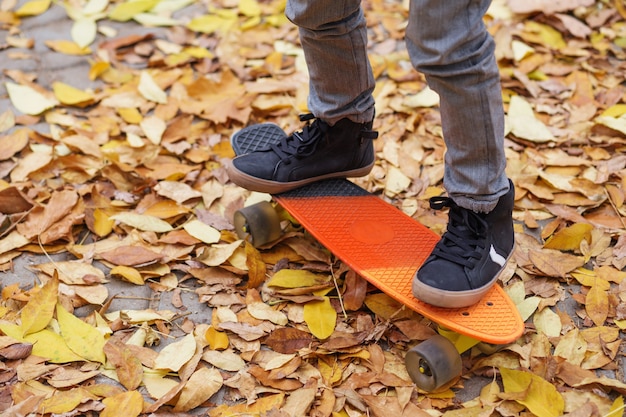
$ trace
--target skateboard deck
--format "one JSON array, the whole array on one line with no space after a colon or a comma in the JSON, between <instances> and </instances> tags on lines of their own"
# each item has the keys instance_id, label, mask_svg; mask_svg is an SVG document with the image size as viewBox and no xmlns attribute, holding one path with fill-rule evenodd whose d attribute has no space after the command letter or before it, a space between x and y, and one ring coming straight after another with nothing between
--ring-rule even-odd
<instances>
[{"instance_id":1,"label":"skateboard deck","mask_svg":"<svg viewBox=\"0 0 626 417\"><path fill-rule=\"evenodd\" d=\"M440 308L420 301L412 295L413 275L423 263L440 237L435 233L398 209L346 179L332 179L318 182L284 193L273 195L275 201L291 214L301 225L323 245L357 273L386 294L442 327L482 342L499 345L512 343L523 334L524 325L516 307L499 285L494 285L481 301L467 308ZM240 155L265 147L280 140L286 135L278 125L265 123L245 128L233 135L231 142L236 154Z\"/></svg>"}]
</instances>

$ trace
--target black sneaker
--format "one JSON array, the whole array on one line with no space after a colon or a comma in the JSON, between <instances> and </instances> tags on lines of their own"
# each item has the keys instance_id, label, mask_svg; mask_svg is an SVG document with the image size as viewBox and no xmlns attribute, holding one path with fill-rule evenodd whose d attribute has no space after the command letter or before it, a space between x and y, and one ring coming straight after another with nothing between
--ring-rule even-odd
<instances>
[{"instance_id":1,"label":"black sneaker","mask_svg":"<svg viewBox=\"0 0 626 417\"><path fill-rule=\"evenodd\" d=\"M311 115L303 115L300 120L310 122L300 131L296 132L264 150L252 152L235 158L227 168L230 178L235 184L250 190L275 194L288 191L322 179L342 177L358 177L367 175L374 166L375 158L372 140L379 134L372 130L372 123L355 123L345 117L332 126Z\"/></svg>"},{"instance_id":2,"label":"black sneaker","mask_svg":"<svg viewBox=\"0 0 626 417\"><path fill-rule=\"evenodd\" d=\"M514 185L509 181L510 187L509 191L501 197L494 210L486 214L481 214L459 207L448 197L435 197L430 200L431 208L438 209L449 207L449 220L447 229L429 257L414 276L412 290L416 298L432 305L449 308L460 308L475 304L494 284L513 252L514 238L512 215L514 200Z\"/></svg>"}]
</instances>

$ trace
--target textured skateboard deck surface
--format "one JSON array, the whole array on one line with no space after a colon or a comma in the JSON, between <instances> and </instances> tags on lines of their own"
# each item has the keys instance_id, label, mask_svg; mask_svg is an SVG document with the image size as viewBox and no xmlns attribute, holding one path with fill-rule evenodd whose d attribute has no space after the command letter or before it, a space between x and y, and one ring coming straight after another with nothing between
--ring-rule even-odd
<instances>
[{"instance_id":1,"label":"textured skateboard deck surface","mask_svg":"<svg viewBox=\"0 0 626 417\"><path fill-rule=\"evenodd\" d=\"M381 199L345 179L334 179L317 182L295 190L273 196L275 200L295 218L322 244L357 273L388 295L427 318L450 330L491 344L504 344L513 342L523 334L523 324L515 306L499 285L495 285L479 303L467 308L454 309L440 308L421 302L413 296L411 287L414 273L423 263L439 239L438 235ZM232 143L236 153L241 154L265 147L280 140L285 134L278 126L271 124L261 124L244 129L233 136Z\"/></svg>"}]
</instances>

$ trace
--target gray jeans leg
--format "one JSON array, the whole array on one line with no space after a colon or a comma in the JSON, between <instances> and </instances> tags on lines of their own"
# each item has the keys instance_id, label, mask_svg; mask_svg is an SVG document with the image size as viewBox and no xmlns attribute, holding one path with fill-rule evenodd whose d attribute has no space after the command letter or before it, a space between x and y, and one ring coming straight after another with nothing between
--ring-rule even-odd
<instances>
[{"instance_id":1,"label":"gray jeans leg","mask_svg":"<svg viewBox=\"0 0 626 417\"><path fill-rule=\"evenodd\" d=\"M409 23L406 34L408 52L415 68L426 76L429 86L439 94L443 133L446 146L444 184L449 194L458 205L478 212L487 212L494 208L499 197L508 191L508 181L504 172L506 163L503 146L504 132L504 116L498 67L494 55L494 42L482 21L491 0L411 0Z\"/></svg>"},{"instance_id":2,"label":"gray jeans leg","mask_svg":"<svg viewBox=\"0 0 626 417\"><path fill-rule=\"evenodd\" d=\"M299 27L300 38L303 48L310 78L310 91L308 101L309 108L314 115L332 125L346 116L355 122L362 123L371 121L374 116L374 100L372 96L375 83L367 55L367 30L364 16L359 0L287 0L286 16Z\"/></svg>"}]
</instances>

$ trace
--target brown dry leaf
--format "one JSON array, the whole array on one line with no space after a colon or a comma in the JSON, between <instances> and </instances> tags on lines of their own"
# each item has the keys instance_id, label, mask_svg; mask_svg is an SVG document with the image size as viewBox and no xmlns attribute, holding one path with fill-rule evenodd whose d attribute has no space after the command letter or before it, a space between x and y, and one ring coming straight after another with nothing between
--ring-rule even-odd
<instances>
[{"instance_id":1,"label":"brown dry leaf","mask_svg":"<svg viewBox=\"0 0 626 417\"><path fill-rule=\"evenodd\" d=\"M364 303L368 286L368 282L359 276L354 271L350 270L346 273L345 282L345 290L343 296L344 305L346 310L353 311L359 310Z\"/></svg>"},{"instance_id":2,"label":"brown dry leaf","mask_svg":"<svg viewBox=\"0 0 626 417\"><path fill-rule=\"evenodd\" d=\"M137 266L151 264L162 259L164 255L162 255L142 246L122 246L99 253L99 256L103 259L116 265L129 266Z\"/></svg>"},{"instance_id":3,"label":"brown dry leaf","mask_svg":"<svg viewBox=\"0 0 626 417\"><path fill-rule=\"evenodd\" d=\"M126 347L120 340L110 339L104 346L104 352L109 362L115 367L115 371L120 383L129 391L135 390L141 384L143 375L143 370L141 361L133 354L130 348Z\"/></svg>"},{"instance_id":4,"label":"brown dry leaf","mask_svg":"<svg viewBox=\"0 0 626 417\"><path fill-rule=\"evenodd\" d=\"M552 250L545 250L541 251L535 250L531 250L528 254L530 259L535 267L542 273L550 277L565 278L566 274L584 265L584 261L583 257L567 254Z\"/></svg>"},{"instance_id":5,"label":"brown dry leaf","mask_svg":"<svg viewBox=\"0 0 626 417\"><path fill-rule=\"evenodd\" d=\"M258 288L266 279L267 270L265 262L264 262L260 253L252 244L246 241L245 243L246 261L246 265L248 268L248 288Z\"/></svg>"},{"instance_id":6,"label":"brown dry leaf","mask_svg":"<svg viewBox=\"0 0 626 417\"><path fill-rule=\"evenodd\" d=\"M240 414L256 414L260 415L274 409L280 409L284 402L285 393L279 393L262 397L250 404L245 403L231 406L227 404L223 404L209 411L209 417L225 417Z\"/></svg>"},{"instance_id":7,"label":"brown dry leaf","mask_svg":"<svg viewBox=\"0 0 626 417\"><path fill-rule=\"evenodd\" d=\"M14 214L28 211L35 205L15 187L9 187L4 189L0 190L0 213L7 214Z\"/></svg>"},{"instance_id":8,"label":"brown dry leaf","mask_svg":"<svg viewBox=\"0 0 626 417\"><path fill-rule=\"evenodd\" d=\"M47 379L48 384L56 388L68 388L82 383L100 375L100 370L86 371L82 371L78 369L59 367L58 366L50 375Z\"/></svg>"},{"instance_id":9,"label":"brown dry leaf","mask_svg":"<svg viewBox=\"0 0 626 417\"><path fill-rule=\"evenodd\" d=\"M276 378L271 371L267 371L258 366L251 366L247 371L254 376L262 385L273 388L283 391L292 391L302 387L302 383L296 379L282 377Z\"/></svg>"},{"instance_id":10,"label":"brown dry leaf","mask_svg":"<svg viewBox=\"0 0 626 417\"><path fill-rule=\"evenodd\" d=\"M313 341L311 334L296 328L278 328L270 333L268 337L264 341L264 343L275 351L280 353L289 354L297 352L299 350L310 346Z\"/></svg>"},{"instance_id":11,"label":"brown dry leaf","mask_svg":"<svg viewBox=\"0 0 626 417\"><path fill-rule=\"evenodd\" d=\"M222 387L223 379L219 371L213 368L201 367L193 373L186 383L181 392L179 398L174 407L174 411L187 411L192 410L211 398Z\"/></svg>"},{"instance_id":12,"label":"brown dry leaf","mask_svg":"<svg viewBox=\"0 0 626 417\"><path fill-rule=\"evenodd\" d=\"M74 191L68 190L54 192L51 196L47 204L42 208L36 208L32 210L23 223L18 224L17 229L22 235L31 238L40 235L69 214L78 201L78 194Z\"/></svg>"}]
</instances>

